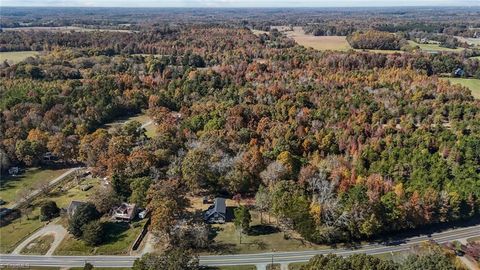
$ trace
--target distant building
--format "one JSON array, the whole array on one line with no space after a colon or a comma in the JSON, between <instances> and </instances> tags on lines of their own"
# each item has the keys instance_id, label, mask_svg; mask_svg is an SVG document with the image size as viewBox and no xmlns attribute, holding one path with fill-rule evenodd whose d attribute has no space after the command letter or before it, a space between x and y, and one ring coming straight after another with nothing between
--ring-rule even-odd
<instances>
[{"instance_id":1,"label":"distant building","mask_svg":"<svg viewBox=\"0 0 480 270\"><path fill-rule=\"evenodd\" d=\"M215 198L214 200L214 204L209 207L205 213L204 218L205 221L209 223L225 223L226 219L226 202L225 198Z\"/></svg>"},{"instance_id":2,"label":"distant building","mask_svg":"<svg viewBox=\"0 0 480 270\"><path fill-rule=\"evenodd\" d=\"M86 204L85 202L79 201L71 201L67 209L67 213L69 217L72 217L77 209L80 205Z\"/></svg>"},{"instance_id":3,"label":"distant building","mask_svg":"<svg viewBox=\"0 0 480 270\"><path fill-rule=\"evenodd\" d=\"M137 212L137 208L135 204L122 203L122 204L114 209L112 217L117 220L126 221L131 221L135 217Z\"/></svg>"},{"instance_id":4,"label":"distant building","mask_svg":"<svg viewBox=\"0 0 480 270\"><path fill-rule=\"evenodd\" d=\"M20 172L20 168L18 167L10 167L8 171L9 175L14 176L18 175Z\"/></svg>"},{"instance_id":5,"label":"distant building","mask_svg":"<svg viewBox=\"0 0 480 270\"><path fill-rule=\"evenodd\" d=\"M459 77L463 77L465 76L465 72L462 68L458 68L454 70L454 76Z\"/></svg>"}]
</instances>

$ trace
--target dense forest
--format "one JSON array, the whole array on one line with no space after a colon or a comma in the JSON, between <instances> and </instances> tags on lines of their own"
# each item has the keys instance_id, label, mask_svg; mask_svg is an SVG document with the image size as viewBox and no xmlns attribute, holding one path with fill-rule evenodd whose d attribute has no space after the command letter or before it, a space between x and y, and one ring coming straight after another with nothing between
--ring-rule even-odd
<instances>
[{"instance_id":1,"label":"dense forest","mask_svg":"<svg viewBox=\"0 0 480 270\"><path fill-rule=\"evenodd\" d=\"M0 33L0 50L43 50L49 53L11 65L4 62L0 69L0 144L4 168L12 165L33 166L42 165L44 153L51 152L63 163L81 163L93 168L93 174L110 178L115 195L148 208L152 213L152 231L165 231L183 214L186 194L256 197L256 205L262 211L269 211L283 226L294 229L310 242L327 243L374 237L384 233L470 218L480 213L480 102L473 99L469 90L438 79L436 75L462 67L469 76L480 77L479 62L464 55L410 53L381 55L364 52L321 52L296 45L292 40L274 32L257 36L244 27L210 25L184 26L153 27L137 32L74 32L8 31ZM155 121L157 135L149 139L137 121L109 131L102 126L118 117L135 114L143 110Z\"/></svg>"}]
</instances>

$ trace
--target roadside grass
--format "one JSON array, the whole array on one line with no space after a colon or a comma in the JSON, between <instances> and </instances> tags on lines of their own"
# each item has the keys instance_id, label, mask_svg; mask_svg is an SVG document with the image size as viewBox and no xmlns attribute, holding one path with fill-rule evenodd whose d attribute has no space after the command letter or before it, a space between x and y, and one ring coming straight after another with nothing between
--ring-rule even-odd
<instances>
[{"instance_id":1,"label":"roadside grass","mask_svg":"<svg viewBox=\"0 0 480 270\"><path fill-rule=\"evenodd\" d=\"M291 263L288 265L288 269L291 270L300 270L302 266L306 265L308 263L306 262L299 262L295 263Z\"/></svg>"},{"instance_id":2,"label":"roadside grass","mask_svg":"<svg viewBox=\"0 0 480 270\"><path fill-rule=\"evenodd\" d=\"M49 234L38 237L31 242L20 252L21 254L30 255L45 255L50 248L52 243L54 242L54 235L50 234Z\"/></svg>"},{"instance_id":3,"label":"roadside grass","mask_svg":"<svg viewBox=\"0 0 480 270\"><path fill-rule=\"evenodd\" d=\"M449 81L453 84L459 84L470 89L474 98L479 99L480 99L480 79L462 78L443 78Z\"/></svg>"},{"instance_id":4,"label":"roadside grass","mask_svg":"<svg viewBox=\"0 0 480 270\"><path fill-rule=\"evenodd\" d=\"M5 207L9 207L12 203L13 204L17 196L18 190L25 189L34 188L36 183L40 181L46 180L50 181L61 175L69 169L54 169L34 168L30 168L25 171L22 175L16 176L12 176L2 177L0 184L0 199L2 199L8 203Z\"/></svg>"},{"instance_id":5,"label":"roadside grass","mask_svg":"<svg viewBox=\"0 0 480 270\"><path fill-rule=\"evenodd\" d=\"M228 266L210 267L204 269L206 270L255 270L257 269L256 266L252 265L242 265L240 266Z\"/></svg>"},{"instance_id":6,"label":"roadside grass","mask_svg":"<svg viewBox=\"0 0 480 270\"><path fill-rule=\"evenodd\" d=\"M411 252L407 251L399 251L395 252L387 253L374 254L373 256L383 260L390 260L398 263L403 262L410 254L411 256Z\"/></svg>"},{"instance_id":7,"label":"roadside grass","mask_svg":"<svg viewBox=\"0 0 480 270\"><path fill-rule=\"evenodd\" d=\"M441 47L440 46L439 44L423 44L415 42L416 41L408 40L409 44L413 46L418 46L422 51L439 52L460 52L464 50L464 48L459 48L453 49Z\"/></svg>"},{"instance_id":8,"label":"roadside grass","mask_svg":"<svg viewBox=\"0 0 480 270\"><path fill-rule=\"evenodd\" d=\"M144 224L145 224L146 220L139 221L133 222L129 225L122 222L106 222L105 233L106 238L103 244L96 247L87 246L82 240L77 240L70 234L66 236L54 253L54 255L124 255L128 253L133 242L140 233Z\"/></svg>"},{"instance_id":9,"label":"roadside grass","mask_svg":"<svg viewBox=\"0 0 480 270\"><path fill-rule=\"evenodd\" d=\"M467 242L471 243L475 242L479 242L480 244L480 236L476 237L469 238L468 237Z\"/></svg>"},{"instance_id":10,"label":"roadside grass","mask_svg":"<svg viewBox=\"0 0 480 270\"><path fill-rule=\"evenodd\" d=\"M15 247L30 235L40 228L44 226L44 223L39 220L39 216L40 208L37 204L32 206L33 212L28 214L28 219L25 215L13 221L9 224L0 228L0 253L9 253L13 251Z\"/></svg>"},{"instance_id":11,"label":"roadside grass","mask_svg":"<svg viewBox=\"0 0 480 270\"><path fill-rule=\"evenodd\" d=\"M15 64L24 60L29 57L36 57L34 56L41 54L37 51L16 51L14 52L0 52L0 62L3 63L6 59L9 64Z\"/></svg>"}]
</instances>

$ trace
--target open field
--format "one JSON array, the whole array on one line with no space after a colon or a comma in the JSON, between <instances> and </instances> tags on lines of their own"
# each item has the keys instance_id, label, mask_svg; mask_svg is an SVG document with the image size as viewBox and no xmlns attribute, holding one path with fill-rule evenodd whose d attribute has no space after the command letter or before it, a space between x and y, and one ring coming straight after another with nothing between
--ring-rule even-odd
<instances>
[{"instance_id":1,"label":"open field","mask_svg":"<svg viewBox=\"0 0 480 270\"><path fill-rule=\"evenodd\" d=\"M131 246L138 235L139 235L146 220L134 221L130 224L123 222L107 222L105 226L106 233L106 239L103 244L96 247L91 247L87 245L81 240L77 240L71 235L67 235L56 250L55 249L54 255L127 255Z\"/></svg>"},{"instance_id":2,"label":"open field","mask_svg":"<svg viewBox=\"0 0 480 270\"><path fill-rule=\"evenodd\" d=\"M28 217L25 215L15 220L9 224L0 228L0 253L9 253L13 251L15 247L25 239L31 234L43 226L45 224L39 220L40 206L38 205L32 205L32 212L28 214Z\"/></svg>"},{"instance_id":3,"label":"open field","mask_svg":"<svg viewBox=\"0 0 480 270\"><path fill-rule=\"evenodd\" d=\"M105 125L107 127L106 128L110 129L127 123L128 122L133 121L137 121L142 124L142 125L147 124L144 128L145 128L147 137L151 137L155 136L156 131L155 130L156 128L154 123L152 122L148 124L151 120L146 114L138 114L130 117L117 119L116 121L110 123Z\"/></svg>"},{"instance_id":4,"label":"open field","mask_svg":"<svg viewBox=\"0 0 480 270\"><path fill-rule=\"evenodd\" d=\"M42 31L63 32L69 32L73 31L80 32L103 31L118 32L124 32L128 33L132 32L131 30L117 29L94 28L89 28L74 26L52 27L33 26L35 27L20 27L6 28L2 28L3 31Z\"/></svg>"},{"instance_id":5,"label":"open field","mask_svg":"<svg viewBox=\"0 0 480 270\"><path fill-rule=\"evenodd\" d=\"M441 51L448 52L460 52L464 50L464 48L459 48L453 49L441 47L440 48L439 44L421 44L414 41L408 40L409 44L413 46L418 46L422 51L431 52L443 52Z\"/></svg>"},{"instance_id":6,"label":"open field","mask_svg":"<svg viewBox=\"0 0 480 270\"><path fill-rule=\"evenodd\" d=\"M40 52L36 51L16 51L14 52L0 52L0 63L3 63L6 59L9 64L15 64L29 57L35 57L35 56L40 54Z\"/></svg>"},{"instance_id":7,"label":"open field","mask_svg":"<svg viewBox=\"0 0 480 270\"><path fill-rule=\"evenodd\" d=\"M252 33L258 36L262 35L263 34L268 34L268 32L266 31L252 29L252 31L251 29Z\"/></svg>"},{"instance_id":8,"label":"open field","mask_svg":"<svg viewBox=\"0 0 480 270\"><path fill-rule=\"evenodd\" d=\"M462 42L466 42L467 44L477 46L477 47L480 46L480 38L468 38L457 36L454 37L458 39L458 40Z\"/></svg>"},{"instance_id":9,"label":"open field","mask_svg":"<svg viewBox=\"0 0 480 270\"><path fill-rule=\"evenodd\" d=\"M50 248L51 245L54 241L54 237L52 234L49 234L39 237L26 246L21 252L21 254L30 255L45 255Z\"/></svg>"},{"instance_id":10,"label":"open field","mask_svg":"<svg viewBox=\"0 0 480 270\"><path fill-rule=\"evenodd\" d=\"M470 89L472 92L472 94L476 99L480 99L480 79L459 78L458 78L444 78L448 80L453 84L459 84Z\"/></svg>"},{"instance_id":11,"label":"open field","mask_svg":"<svg viewBox=\"0 0 480 270\"><path fill-rule=\"evenodd\" d=\"M50 181L61 175L69 169L52 169L32 168L27 170L22 174L18 176L10 176L4 177L3 175L0 184L0 199L2 199L8 203L6 206L7 207L12 204L15 200L20 189L33 189L39 181Z\"/></svg>"},{"instance_id":12,"label":"open field","mask_svg":"<svg viewBox=\"0 0 480 270\"><path fill-rule=\"evenodd\" d=\"M295 40L298 44L302 46L319 50L323 51L327 50L346 51L352 49L346 40L346 36L317 36L309 35L304 33L301 27L294 27L292 31L285 31L284 33L289 37Z\"/></svg>"}]
</instances>

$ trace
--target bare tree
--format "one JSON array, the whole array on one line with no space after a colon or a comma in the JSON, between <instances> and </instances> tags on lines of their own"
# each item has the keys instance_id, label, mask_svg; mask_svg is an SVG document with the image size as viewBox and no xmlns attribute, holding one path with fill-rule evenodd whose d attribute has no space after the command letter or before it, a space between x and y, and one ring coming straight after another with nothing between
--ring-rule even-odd
<instances>
[{"instance_id":1,"label":"bare tree","mask_svg":"<svg viewBox=\"0 0 480 270\"><path fill-rule=\"evenodd\" d=\"M258 209L260 213L261 222L263 225L263 213L267 212L269 208L270 210L271 204L271 199L267 189L263 186L260 186L255 196L255 205L257 209Z\"/></svg>"},{"instance_id":2,"label":"bare tree","mask_svg":"<svg viewBox=\"0 0 480 270\"><path fill-rule=\"evenodd\" d=\"M19 190L18 190L16 194L16 201L18 204L22 204L25 203L28 205L30 199L33 191L31 188L23 188Z\"/></svg>"},{"instance_id":3,"label":"bare tree","mask_svg":"<svg viewBox=\"0 0 480 270\"><path fill-rule=\"evenodd\" d=\"M273 161L275 162L270 163L265 170L260 173L260 177L262 178L264 184L267 186L274 184L275 182L279 180L286 175L287 171L287 170L284 166L284 165L277 161Z\"/></svg>"},{"instance_id":4,"label":"bare tree","mask_svg":"<svg viewBox=\"0 0 480 270\"><path fill-rule=\"evenodd\" d=\"M41 180L37 182L35 186L35 189L39 190L43 195L48 195L50 191L50 182L47 180Z\"/></svg>"}]
</instances>

